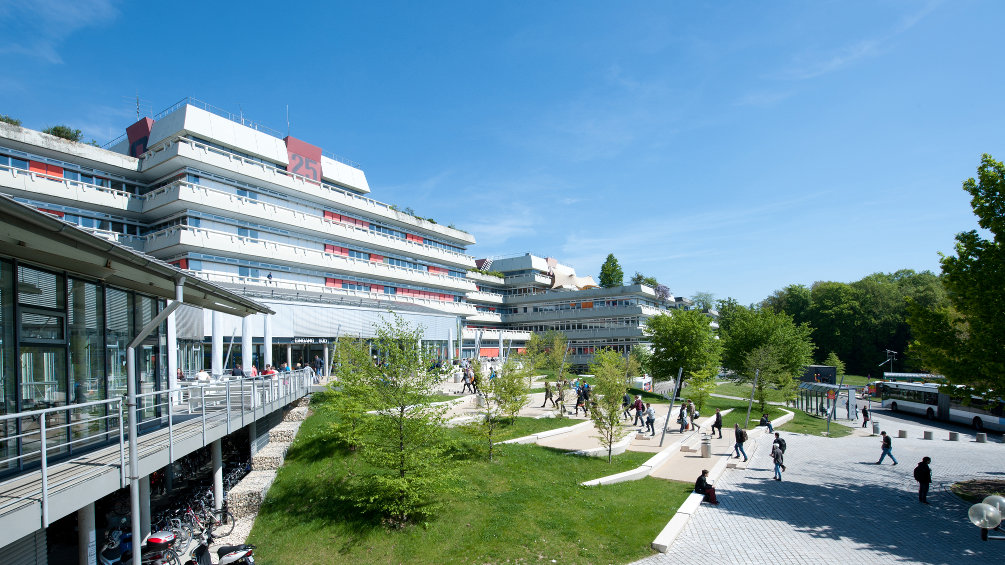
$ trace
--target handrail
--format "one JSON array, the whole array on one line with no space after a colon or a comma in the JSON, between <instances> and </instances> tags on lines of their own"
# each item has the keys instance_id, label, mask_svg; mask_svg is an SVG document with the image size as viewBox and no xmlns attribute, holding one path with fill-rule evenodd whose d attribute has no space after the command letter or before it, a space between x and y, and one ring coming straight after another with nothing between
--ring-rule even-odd
<instances>
[{"instance_id":1,"label":"handrail","mask_svg":"<svg viewBox=\"0 0 1005 565\"><path fill-rule=\"evenodd\" d=\"M49 527L49 500L54 490L75 479L62 479L54 485L49 482L49 453L54 450L65 450L76 444L92 442L97 438L105 438L113 433L111 421L118 420L118 462L120 486L124 486L126 462L125 447L127 436L123 426L125 396L108 399L0 415L0 421L34 419L38 421L38 428L0 438L0 442L21 441L28 436L39 435L39 447L0 461L0 464L19 460L40 463L40 488L11 498L15 500L28 500L41 503L41 528ZM187 384L167 389L136 394L140 400L164 395L164 401L155 401L141 409L146 410L167 407L167 445L162 440L153 445L166 445L173 462L174 429L176 425L173 416L175 406L184 407L186 393L189 414L193 414L193 392L198 389L200 400L198 410L202 417L202 432L204 445L210 413L214 422L222 416L227 418L227 431L231 430L230 421L240 413L243 422L246 412L256 413L260 405L265 411L265 405L277 401L290 402L310 391L310 377L305 369L242 379L252 381L250 394L242 382L240 387L233 386L234 380ZM49 438L50 432L88 424L102 420L109 422L108 426L102 426L96 431L53 444ZM53 425L46 423L49 414L106 407L110 408L102 415L76 421L68 417L66 422ZM219 387L226 391L224 395L212 395L207 398L206 392L209 387ZM163 414L146 420L150 422L165 419ZM251 401L247 407L244 401L246 395Z\"/></svg>"}]
</instances>

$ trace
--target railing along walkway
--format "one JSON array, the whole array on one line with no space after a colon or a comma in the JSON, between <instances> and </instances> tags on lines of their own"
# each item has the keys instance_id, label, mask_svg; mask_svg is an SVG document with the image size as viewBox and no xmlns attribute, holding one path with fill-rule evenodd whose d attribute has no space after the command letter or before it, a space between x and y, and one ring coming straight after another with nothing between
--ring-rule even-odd
<instances>
[{"instance_id":1,"label":"railing along walkway","mask_svg":"<svg viewBox=\"0 0 1005 565\"><path fill-rule=\"evenodd\" d=\"M75 405L4 415L0 420L37 419L40 427L1 439L0 443L20 440L24 443L40 447L0 462L8 464L20 459L24 466L37 466L0 483L0 548L87 504L128 485L127 469L130 456L125 426L118 426L118 408L124 404L123 398L87 403L84 409L108 403L111 415L93 420L114 419L119 429L104 431L73 439L73 443L103 441L110 437L112 443L72 458L49 463L67 445L41 441L42 435L51 436L53 431L81 425L81 420L74 420L73 411L82 409ZM163 461L157 460L157 468L182 457L310 393L311 378L301 370L263 377L199 384L137 395L141 412L157 411L159 415L139 422L138 453L142 476L145 459L163 454ZM46 420L69 412L70 423L45 426ZM44 442L47 455L43 458L41 447ZM38 436L33 443L27 441L30 436ZM26 514L35 517L26 521Z\"/></svg>"}]
</instances>

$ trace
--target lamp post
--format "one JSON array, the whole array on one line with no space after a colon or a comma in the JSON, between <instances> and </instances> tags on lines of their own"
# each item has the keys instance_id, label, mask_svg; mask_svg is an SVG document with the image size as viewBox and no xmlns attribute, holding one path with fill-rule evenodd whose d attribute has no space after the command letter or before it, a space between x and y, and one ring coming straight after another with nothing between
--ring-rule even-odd
<instances>
[{"instance_id":1,"label":"lamp post","mask_svg":"<svg viewBox=\"0 0 1005 565\"><path fill-rule=\"evenodd\" d=\"M1005 512L1005 497L997 495L993 495L985 498L982 503L975 504L971 506L968 512L968 517L973 524L981 529L981 539L985 541L992 540L1005 540L1005 535L989 535L989 530L993 530L1001 532L1005 532L1002 528L1002 517Z\"/></svg>"}]
</instances>

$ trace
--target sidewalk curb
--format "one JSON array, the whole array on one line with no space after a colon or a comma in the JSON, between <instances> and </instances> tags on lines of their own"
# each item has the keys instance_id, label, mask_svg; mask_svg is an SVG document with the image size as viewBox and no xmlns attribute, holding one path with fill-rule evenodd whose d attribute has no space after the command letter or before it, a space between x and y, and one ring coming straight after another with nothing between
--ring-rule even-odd
<instances>
[{"instance_id":1,"label":"sidewalk curb","mask_svg":"<svg viewBox=\"0 0 1005 565\"><path fill-rule=\"evenodd\" d=\"M535 443L540 439L577 431L581 427L592 426L593 422L591 420L587 420L574 425L554 429L522 437L498 442L502 444L517 443L522 444Z\"/></svg>"}]
</instances>

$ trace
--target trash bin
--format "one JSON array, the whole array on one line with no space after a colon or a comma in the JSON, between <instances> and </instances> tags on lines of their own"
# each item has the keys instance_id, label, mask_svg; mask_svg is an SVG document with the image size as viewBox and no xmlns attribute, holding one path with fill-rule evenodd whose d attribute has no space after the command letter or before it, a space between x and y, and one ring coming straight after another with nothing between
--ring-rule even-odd
<instances>
[{"instance_id":1,"label":"trash bin","mask_svg":"<svg viewBox=\"0 0 1005 565\"><path fill-rule=\"evenodd\" d=\"M703 435L701 442L701 458L711 458L711 435Z\"/></svg>"},{"instance_id":2,"label":"trash bin","mask_svg":"<svg viewBox=\"0 0 1005 565\"><path fill-rule=\"evenodd\" d=\"M872 422L872 435L879 435L880 431L880 428L878 420L873 419Z\"/></svg>"}]
</instances>

